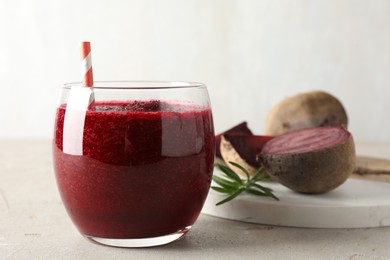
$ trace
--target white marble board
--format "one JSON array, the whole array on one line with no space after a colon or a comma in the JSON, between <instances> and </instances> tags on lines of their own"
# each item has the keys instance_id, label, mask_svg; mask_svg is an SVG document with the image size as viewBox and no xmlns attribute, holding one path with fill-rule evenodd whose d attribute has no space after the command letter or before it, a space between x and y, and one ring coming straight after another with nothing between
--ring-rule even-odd
<instances>
[{"instance_id":1,"label":"white marble board","mask_svg":"<svg viewBox=\"0 0 390 260\"><path fill-rule=\"evenodd\" d=\"M307 195L296 193L277 183L264 183L264 185L273 189L276 196L279 196L280 201L276 201L272 199L259 197L249 194L244 194L231 201L218 206L214 205L225 198L225 195L216 192L210 189L206 202L203 208L202 213L222 218L246 222L271 225L312 228L361 228L390 226L390 183L352 179L350 179L334 190L324 194L316 195Z\"/></svg>"}]
</instances>

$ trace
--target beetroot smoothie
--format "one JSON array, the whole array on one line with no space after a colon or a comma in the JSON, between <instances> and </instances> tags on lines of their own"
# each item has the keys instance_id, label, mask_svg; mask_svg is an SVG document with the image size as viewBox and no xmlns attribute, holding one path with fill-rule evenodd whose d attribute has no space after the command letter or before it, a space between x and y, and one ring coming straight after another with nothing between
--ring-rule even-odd
<instances>
[{"instance_id":1,"label":"beetroot smoothie","mask_svg":"<svg viewBox=\"0 0 390 260\"><path fill-rule=\"evenodd\" d=\"M63 152L63 131L66 108L64 104L57 109L54 144L54 164L58 186L65 206L68 213L82 234L89 236L108 238L140 238L155 237L170 234L189 226L194 223L200 212L207 195L211 180L214 155L214 134L211 111L195 105L154 100L142 102L138 101L124 102L97 102L94 110L88 110L85 116L82 155L72 155Z\"/></svg>"}]
</instances>

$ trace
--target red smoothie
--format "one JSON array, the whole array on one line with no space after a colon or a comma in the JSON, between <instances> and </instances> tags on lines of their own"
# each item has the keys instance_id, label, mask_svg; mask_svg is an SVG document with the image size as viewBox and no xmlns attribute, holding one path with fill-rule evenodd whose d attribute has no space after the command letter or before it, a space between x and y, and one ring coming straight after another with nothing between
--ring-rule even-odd
<instances>
[{"instance_id":1,"label":"red smoothie","mask_svg":"<svg viewBox=\"0 0 390 260\"><path fill-rule=\"evenodd\" d=\"M57 109L54 144L54 164L59 190L68 213L82 234L102 238L143 238L160 236L173 233L193 224L201 211L210 186L214 156L214 134L211 111L198 106L155 100L157 101L105 102L97 102L95 109L86 112L84 125L82 155L72 155L63 152L63 131L66 106L62 105Z\"/></svg>"}]
</instances>

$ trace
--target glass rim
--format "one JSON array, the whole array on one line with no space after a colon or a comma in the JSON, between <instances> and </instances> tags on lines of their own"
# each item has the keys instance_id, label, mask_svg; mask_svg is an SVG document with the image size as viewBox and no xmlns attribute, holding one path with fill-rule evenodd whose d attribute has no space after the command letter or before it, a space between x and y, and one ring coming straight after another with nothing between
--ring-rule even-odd
<instances>
[{"instance_id":1,"label":"glass rim","mask_svg":"<svg viewBox=\"0 0 390 260\"><path fill-rule=\"evenodd\" d=\"M204 88L207 86L204 84L199 82L185 81L165 81L143 80L125 80L123 81L95 81L93 86L90 88L95 89L126 89L145 90L168 89L183 89L200 88ZM63 88L70 89L74 87L83 87L82 82L72 82L63 84Z\"/></svg>"}]
</instances>

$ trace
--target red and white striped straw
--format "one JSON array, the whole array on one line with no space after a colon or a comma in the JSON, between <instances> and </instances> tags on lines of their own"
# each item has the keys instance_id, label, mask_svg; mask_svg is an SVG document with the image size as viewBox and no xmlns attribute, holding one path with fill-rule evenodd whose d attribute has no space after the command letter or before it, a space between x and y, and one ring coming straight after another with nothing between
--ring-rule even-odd
<instances>
[{"instance_id":1,"label":"red and white striped straw","mask_svg":"<svg viewBox=\"0 0 390 260\"><path fill-rule=\"evenodd\" d=\"M92 69L91 49L90 42L82 42L81 47L81 67L83 80L82 81L83 86L90 87L94 85Z\"/></svg>"}]
</instances>

